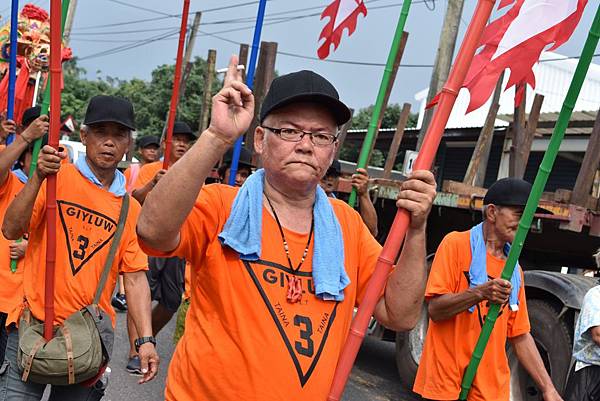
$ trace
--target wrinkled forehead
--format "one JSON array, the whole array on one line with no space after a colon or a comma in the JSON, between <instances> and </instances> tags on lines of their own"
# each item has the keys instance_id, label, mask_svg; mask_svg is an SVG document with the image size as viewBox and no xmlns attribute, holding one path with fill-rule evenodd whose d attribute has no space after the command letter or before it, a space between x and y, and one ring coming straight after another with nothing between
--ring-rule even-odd
<instances>
[{"instance_id":1,"label":"wrinkled forehead","mask_svg":"<svg viewBox=\"0 0 600 401\"><path fill-rule=\"evenodd\" d=\"M131 134L131 130L127 127L121 124L114 122L99 122L86 126L88 131L95 134L100 136L104 135L125 134Z\"/></svg>"},{"instance_id":2,"label":"wrinkled forehead","mask_svg":"<svg viewBox=\"0 0 600 401\"><path fill-rule=\"evenodd\" d=\"M337 128L333 114L322 104L310 102L298 102L284 106L273 111L266 116L262 125L280 127L280 124L287 124L292 127L306 130L317 131L333 131Z\"/></svg>"}]
</instances>

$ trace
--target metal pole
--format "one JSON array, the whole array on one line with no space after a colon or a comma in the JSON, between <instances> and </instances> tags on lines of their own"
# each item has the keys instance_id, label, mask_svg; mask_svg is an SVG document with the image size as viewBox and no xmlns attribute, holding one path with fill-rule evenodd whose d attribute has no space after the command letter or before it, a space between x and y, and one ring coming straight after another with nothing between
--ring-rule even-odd
<instances>
[{"instance_id":1,"label":"metal pole","mask_svg":"<svg viewBox=\"0 0 600 401\"><path fill-rule=\"evenodd\" d=\"M10 43L9 66L9 75L7 107L7 119L14 120L15 91L17 60L18 20L18 0L12 0L11 6ZM17 133L10 133L6 139L6 145L8 145L14 141L15 135Z\"/></svg>"},{"instance_id":2,"label":"metal pole","mask_svg":"<svg viewBox=\"0 0 600 401\"><path fill-rule=\"evenodd\" d=\"M163 169L168 169L170 161L170 152L172 145L172 139L173 131L179 98L179 91L180 87L182 63L189 10L190 0L184 0L178 46L173 84L172 94L167 122L165 142L165 149L163 163Z\"/></svg>"},{"instance_id":3,"label":"metal pole","mask_svg":"<svg viewBox=\"0 0 600 401\"><path fill-rule=\"evenodd\" d=\"M363 143L356 168L366 168L371 150L380 121L380 117L384 104L385 96L388 91L388 88L391 82L391 78L394 68L394 63L396 59L400 48L401 40L411 4L411 0L405 0L399 17L396 29L380 86L377 98L369 125L367 134ZM354 187L349 197L348 203L351 207L355 206L357 198L357 192Z\"/></svg>"},{"instance_id":4,"label":"metal pole","mask_svg":"<svg viewBox=\"0 0 600 401\"><path fill-rule=\"evenodd\" d=\"M576 102L584 81L600 36L600 6L598 6L594 20L590 30L564 102L547 149L537 174L514 240L503 270L501 277L506 280L510 280L519 257L527 235L531 226L536 209L553 166ZM497 318L500 308L499 304L491 304L486 319L469 364L466 370L461 386L460 400L466 400L478 367Z\"/></svg>"},{"instance_id":5,"label":"metal pole","mask_svg":"<svg viewBox=\"0 0 600 401\"><path fill-rule=\"evenodd\" d=\"M410 214L404 209L399 209L396 215L372 276L367 285L363 299L350 328L348 337L340 356L334 377L328 401L339 401L350 373L353 364L365 334L368 324L393 265L396 261L410 222ZM441 93L440 102L437 107L421 150L415 162L414 170L426 170L430 169L438 148L448 119L473 58L481 36L494 5L494 0L479 0L474 15L465 35L464 40L448 80Z\"/></svg>"},{"instance_id":6,"label":"metal pole","mask_svg":"<svg viewBox=\"0 0 600 401\"><path fill-rule=\"evenodd\" d=\"M247 67L246 84L251 90L253 87L254 75L258 56L259 46L263 23L266 6L266 0L260 0L254 33L249 65ZM243 136L236 141L234 145L232 159L230 169L230 176L228 184L231 186L235 186L235 178L237 173L240 154L243 140Z\"/></svg>"}]
</instances>

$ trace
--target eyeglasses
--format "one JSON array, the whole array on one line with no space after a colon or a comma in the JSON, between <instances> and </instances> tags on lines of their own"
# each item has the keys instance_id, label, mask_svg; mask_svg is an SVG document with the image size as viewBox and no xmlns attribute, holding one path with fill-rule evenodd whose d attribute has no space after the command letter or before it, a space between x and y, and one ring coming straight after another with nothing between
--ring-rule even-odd
<instances>
[{"instance_id":1,"label":"eyeglasses","mask_svg":"<svg viewBox=\"0 0 600 401\"><path fill-rule=\"evenodd\" d=\"M312 143L316 146L327 146L333 144L337 140L337 136L329 133L315 132L309 132L297 129L291 128L274 128L263 126L263 128L267 129L272 132L283 140L291 142L300 142L305 135L309 135Z\"/></svg>"}]
</instances>

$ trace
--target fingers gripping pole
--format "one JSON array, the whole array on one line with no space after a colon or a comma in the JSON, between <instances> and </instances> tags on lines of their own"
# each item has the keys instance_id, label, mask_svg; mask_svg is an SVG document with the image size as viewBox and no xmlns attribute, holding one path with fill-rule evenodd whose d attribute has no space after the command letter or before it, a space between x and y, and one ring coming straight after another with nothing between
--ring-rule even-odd
<instances>
[{"instance_id":1,"label":"fingers gripping pole","mask_svg":"<svg viewBox=\"0 0 600 401\"><path fill-rule=\"evenodd\" d=\"M258 56L258 52L264 17L266 6L266 0L260 0L254 33L251 53L246 77L246 84L252 91L253 87L255 70ZM235 179L237 174L243 139L243 136L237 139L234 145L230 170L229 180L228 184L231 186L235 186Z\"/></svg>"},{"instance_id":2,"label":"fingers gripping pole","mask_svg":"<svg viewBox=\"0 0 600 401\"><path fill-rule=\"evenodd\" d=\"M170 162L170 156L172 145L172 141L173 129L176 116L179 97L179 93L181 77L183 54L185 43L185 39L189 12L190 0L184 0L178 46L176 60L172 94L167 123L165 142L165 149L163 163L163 169L168 169Z\"/></svg>"},{"instance_id":3,"label":"fingers gripping pole","mask_svg":"<svg viewBox=\"0 0 600 401\"><path fill-rule=\"evenodd\" d=\"M368 283L364 298L352 323L351 329L339 359L328 401L339 401L344 389L369 321L372 315L380 293L383 291L392 264L397 258L401 246L409 226L410 217L407 211L400 208L397 213L373 275ZM494 4L494 0L479 0L473 17L470 23L455 62L443 91L420 153L415 163L415 169L430 169L451 111L475 53L481 36Z\"/></svg>"}]
</instances>

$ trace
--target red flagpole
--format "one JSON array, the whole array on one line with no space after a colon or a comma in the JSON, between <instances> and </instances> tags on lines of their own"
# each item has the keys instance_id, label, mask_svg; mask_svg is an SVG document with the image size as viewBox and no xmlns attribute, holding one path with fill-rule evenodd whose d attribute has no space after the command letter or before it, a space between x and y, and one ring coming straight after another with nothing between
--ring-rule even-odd
<instances>
[{"instance_id":1,"label":"red flagpole","mask_svg":"<svg viewBox=\"0 0 600 401\"><path fill-rule=\"evenodd\" d=\"M384 288L389 274L396 260L410 223L410 214L404 209L399 209L396 215L374 272L369 282L359 309L354 319L339 359L329 396L327 401L339 401L342 394L375 307ZM452 109L478 46L482 33L491 14L495 0L479 0L474 14L448 79L442 90L439 102L420 151L414 165L414 170L430 170Z\"/></svg>"},{"instance_id":2,"label":"red flagpole","mask_svg":"<svg viewBox=\"0 0 600 401\"><path fill-rule=\"evenodd\" d=\"M61 25L61 0L51 0L50 21L50 74L51 78L50 83L51 100L50 105L50 120L49 145L57 149L59 145L61 98L61 48L62 44ZM47 237L45 284L45 312L44 337L48 342L53 336L53 323L55 314L54 307L54 296L56 253L56 175L49 175L47 179L47 197L46 201Z\"/></svg>"},{"instance_id":3,"label":"red flagpole","mask_svg":"<svg viewBox=\"0 0 600 401\"><path fill-rule=\"evenodd\" d=\"M184 0L183 11L181 21L181 25L179 39L174 76L172 95L170 103L170 107L168 116L165 143L166 144L163 162L163 169L168 169L170 160L170 152L172 145L172 140L173 130L179 98L179 90L181 78L182 63L185 40L189 10L190 0Z\"/></svg>"}]
</instances>

